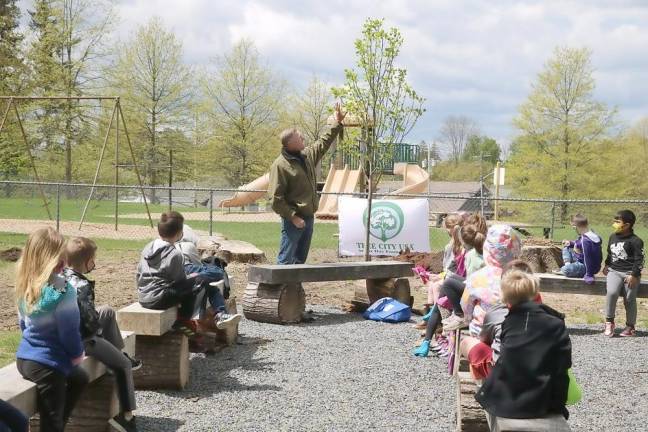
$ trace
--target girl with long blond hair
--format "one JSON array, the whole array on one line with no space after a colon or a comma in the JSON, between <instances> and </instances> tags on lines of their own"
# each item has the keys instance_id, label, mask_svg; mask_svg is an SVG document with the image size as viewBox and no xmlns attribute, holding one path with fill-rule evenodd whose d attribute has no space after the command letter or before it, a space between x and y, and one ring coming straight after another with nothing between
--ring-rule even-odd
<instances>
[{"instance_id":1,"label":"girl with long blond hair","mask_svg":"<svg viewBox=\"0 0 648 432\"><path fill-rule=\"evenodd\" d=\"M80 332L80 319L75 289L68 285L61 273L63 265L63 254L65 242L62 236L51 228L44 228L35 231L29 236L17 266L15 287L22 337L16 354L18 370L24 378L36 383L41 431L54 432L63 431L66 423L88 380L86 373L78 366L82 361L84 353Z\"/></svg>"}]
</instances>

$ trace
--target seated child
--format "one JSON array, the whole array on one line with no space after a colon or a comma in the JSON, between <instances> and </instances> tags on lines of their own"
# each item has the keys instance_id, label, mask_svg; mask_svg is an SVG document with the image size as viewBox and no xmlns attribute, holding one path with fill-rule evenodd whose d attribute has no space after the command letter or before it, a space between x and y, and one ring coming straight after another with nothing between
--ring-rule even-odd
<instances>
[{"instance_id":1,"label":"seated child","mask_svg":"<svg viewBox=\"0 0 648 432\"><path fill-rule=\"evenodd\" d=\"M219 311L215 317L217 328L223 328L237 325L241 318L239 314L229 315L222 312L224 308L224 298L217 288L196 280L197 275L193 273L188 276L185 272L183 254L175 248L174 244L183 237L183 228L184 218L180 213L173 211L162 213L158 226L158 231L160 238L149 243L143 250L137 270L137 278L139 301L143 307L157 310L164 309L180 304L178 311L178 317L172 328L179 330L192 337L196 335L196 323L192 319L196 311L203 317L206 305L204 299L206 295L215 311Z\"/></svg>"},{"instance_id":2,"label":"seated child","mask_svg":"<svg viewBox=\"0 0 648 432\"><path fill-rule=\"evenodd\" d=\"M108 421L117 430L130 432L137 431L136 421L133 412L136 408L132 371L141 368L141 361L131 358L128 354L121 351L125 346L112 307L105 305L95 309L95 282L88 279L85 275L95 269L95 259L97 247L94 241L83 237L74 237L69 239L66 245L64 274L68 283L76 289L81 321L81 335L83 339L86 355L93 357L103 363L113 372L116 382L121 411L116 417Z\"/></svg>"},{"instance_id":3,"label":"seated child","mask_svg":"<svg viewBox=\"0 0 648 432\"><path fill-rule=\"evenodd\" d=\"M501 326L508 313L508 306L502 303L499 303L489 310L485 315L479 338L469 336L462 338L460 348L462 356L468 360L470 364L470 370L475 380L481 380L488 376L492 367L499 358L501 339ZM515 270L529 274L533 273L532 269L526 262L516 259L507 264L504 270L503 277L509 272ZM539 295L536 300L540 302Z\"/></svg>"},{"instance_id":4,"label":"seated child","mask_svg":"<svg viewBox=\"0 0 648 432\"><path fill-rule=\"evenodd\" d=\"M426 286L428 293L426 306L430 307L430 311L424 316L422 320L414 325L414 328L421 329L425 329L429 326L428 323L432 315L436 313L433 307L441 296L440 291L442 285L445 278L458 272L458 264L463 264L463 252L459 235L458 227L462 225L464 220L463 216L459 214L450 214L444 218L443 225L450 238L449 243L444 247L443 264L443 272L439 274L420 273L420 275Z\"/></svg>"},{"instance_id":5,"label":"seated child","mask_svg":"<svg viewBox=\"0 0 648 432\"><path fill-rule=\"evenodd\" d=\"M635 336L635 327L637 316L637 293L644 264L644 242L632 231L637 218L631 210L623 210L618 212L614 219L613 227L615 231L609 238L605 263L603 271L607 278L607 288L605 312L605 329L604 334L609 337L614 336L615 325L614 321L615 317L616 304L619 296L623 295L626 317L626 327L619 335L623 337L630 337Z\"/></svg>"},{"instance_id":6,"label":"seated child","mask_svg":"<svg viewBox=\"0 0 648 432\"><path fill-rule=\"evenodd\" d=\"M468 276L484 267L485 263L483 257L483 247L486 233L479 232L479 226L475 225L465 225L459 229L461 241L465 251L465 264L466 276ZM460 329L464 324L463 312L460 302L465 286L465 280L460 280L457 278L446 278L443 284L442 289L452 306L453 314L449 317L442 321L444 331L450 331Z\"/></svg>"},{"instance_id":7,"label":"seated child","mask_svg":"<svg viewBox=\"0 0 648 432\"><path fill-rule=\"evenodd\" d=\"M500 303L500 284L503 268L511 261L517 258L521 251L521 240L516 231L508 225L497 224L490 227L487 234L483 249L486 266L470 275L466 281L466 287L461 299L461 307L464 313L465 323L469 324L470 335L478 338L485 315L489 309Z\"/></svg>"},{"instance_id":8,"label":"seated child","mask_svg":"<svg viewBox=\"0 0 648 432\"><path fill-rule=\"evenodd\" d=\"M563 414L567 419L569 414L566 408L569 384L568 370L571 366L571 342L565 326L563 315L547 306L533 301L539 291L539 281L535 276L515 270L509 272L502 278L501 289L502 303L507 304L509 311L502 324L500 356L475 397L484 409L493 416L509 418L538 418L553 414Z\"/></svg>"},{"instance_id":9,"label":"seated child","mask_svg":"<svg viewBox=\"0 0 648 432\"><path fill-rule=\"evenodd\" d=\"M559 273L568 277L581 278L588 284L594 284L594 275L601 270L602 254L601 238L595 233L589 229L587 218L581 214L577 214L572 217L572 225L580 236L574 241L564 240L562 255L564 264Z\"/></svg>"},{"instance_id":10,"label":"seated child","mask_svg":"<svg viewBox=\"0 0 648 432\"><path fill-rule=\"evenodd\" d=\"M88 376L82 368L78 367L84 356L84 349L80 333L80 319L75 289L69 285L60 273L63 267L64 238L52 228L41 228L30 234L17 265L15 286L22 336L16 353L18 370L24 378L36 384L41 431L62 432L75 406L88 382Z\"/></svg>"}]
</instances>

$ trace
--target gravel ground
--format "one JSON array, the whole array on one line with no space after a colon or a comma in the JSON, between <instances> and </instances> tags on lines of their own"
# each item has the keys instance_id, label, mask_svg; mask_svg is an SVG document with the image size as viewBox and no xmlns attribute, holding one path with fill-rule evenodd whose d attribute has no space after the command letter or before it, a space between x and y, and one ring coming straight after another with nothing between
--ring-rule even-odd
<instances>
[{"instance_id":1,"label":"gravel ground","mask_svg":"<svg viewBox=\"0 0 648 432\"><path fill-rule=\"evenodd\" d=\"M393 325L365 321L359 316L328 307L314 306L316 322L308 324L282 326L243 321L241 325L241 345L228 348L213 356L194 355L191 360L192 376L188 388L182 392L137 392L141 431L211 431L222 430L245 431L338 431L365 430L448 431L454 428L455 385L449 376L444 362L437 358L419 359L410 356L410 348L418 333L407 324ZM584 390L584 400L571 410L570 424L573 431L643 431L648 418L648 366L646 362L646 332L633 339L603 338L598 327L580 326L572 329L574 371Z\"/></svg>"}]
</instances>

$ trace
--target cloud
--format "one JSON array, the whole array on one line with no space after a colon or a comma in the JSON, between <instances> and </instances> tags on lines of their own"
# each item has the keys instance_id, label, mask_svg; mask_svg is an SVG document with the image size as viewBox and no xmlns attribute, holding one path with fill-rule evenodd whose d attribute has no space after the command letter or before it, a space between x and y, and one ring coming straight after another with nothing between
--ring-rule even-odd
<instances>
[{"instance_id":1,"label":"cloud","mask_svg":"<svg viewBox=\"0 0 648 432\"><path fill-rule=\"evenodd\" d=\"M398 27L406 40L398 63L407 69L414 88L427 99L427 111L409 138L413 142L436 137L441 123L447 115L466 114L478 121L483 132L506 142L515 135L510 123L518 107L526 98L533 82L557 45L584 46L591 48L597 83L596 97L611 106L618 106L621 120L631 122L648 113L648 85L645 76L648 69L648 3L640 0L579 0L515 1L470 0L459 2L448 0L358 0L350 1L234 0L123 0L115 4L121 19L116 34L123 40L139 25L156 15L183 40L186 62L203 66L211 58L223 54L243 36L254 40L261 54L272 68L279 72L296 88L304 88L314 73L327 82L342 83L344 69L354 66L354 39L358 37L363 21L368 17L385 17L388 25ZM21 7L30 2L22 0Z\"/></svg>"}]
</instances>

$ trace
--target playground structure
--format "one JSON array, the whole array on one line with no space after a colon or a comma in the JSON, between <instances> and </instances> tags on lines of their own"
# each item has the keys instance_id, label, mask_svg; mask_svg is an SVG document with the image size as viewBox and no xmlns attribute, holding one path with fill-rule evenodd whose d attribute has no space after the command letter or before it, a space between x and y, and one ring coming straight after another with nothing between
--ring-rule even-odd
<instances>
[{"instance_id":1,"label":"playground structure","mask_svg":"<svg viewBox=\"0 0 648 432\"><path fill-rule=\"evenodd\" d=\"M119 168L133 168L135 172L150 226L153 227L150 211L143 184L123 113L119 97L113 96L0 96L0 100L7 101L6 107L0 121L0 133L2 132L11 109L13 108L15 119L18 126L29 162L39 189L42 200L49 219L53 220L48 201L42 188L40 176L37 169L35 160L18 106L19 102L48 101L66 101L70 103L74 101L78 102L83 101L108 101L113 103L111 116L105 133L89 195L83 209L78 229L81 230L91 201L98 183L98 179L111 134L114 130L115 135L114 158L114 181L115 231L118 231L119 191ZM130 164L120 164L120 123L123 127L122 132L125 136L131 162Z\"/></svg>"},{"instance_id":2,"label":"playground structure","mask_svg":"<svg viewBox=\"0 0 648 432\"><path fill-rule=\"evenodd\" d=\"M319 219L337 219L338 201L338 194L350 194L355 192L361 176L361 170L350 170L347 165L342 169L337 169L331 165L319 202L319 208L315 216ZM402 187L384 195L388 197L399 198L399 195L418 194L427 193L429 182L429 174L416 164L396 163L394 167L394 174L404 177ZM266 195L269 182L269 172L242 187L231 197L220 202L219 207L240 207L251 204L262 198Z\"/></svg>"},{"instance_id":3,"label":"playground structure","mask_svg":"<svg viewBox=\"0 0 648 432\"><path fill-rule=\"evenodd\" d=\"M346 166L340 170L335 169L333 165L331 165L320 199L318 210L315 215L319 219L336 219L338 210L338 198L337 193L353 193L355 190L361 175L361 170L351 170Z\"/></svg>"},{"instance_id":4,"label":"playground structure","mask_svg":"<svg viewBox=\"0 0 648 432\"><path fill-rule=\"evenodd\" d=\"M429 176L428 172L416 164L395 163L393 173L403 177L403 184L401 188L389 193L388 195L396 195L418 194L427 193L429 184ZM398 195L393 198L399 198Z\"/></svg>"},{"instance_id":5,"label":"playground structure","mask_svg":"<svg viewBox=\"0 0 648 432\"><path fill-rule=\"evenodd\" d=\"M220 201L219 207L240 207L251 204L262 198L267 194L267 190L269 183L269 173L267 173L262 176L245 185L238 188L239 189L231 198Z\"/></svg>"}]
</instances>

